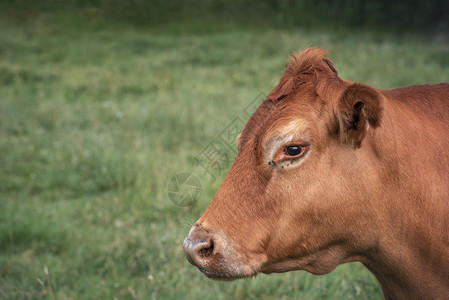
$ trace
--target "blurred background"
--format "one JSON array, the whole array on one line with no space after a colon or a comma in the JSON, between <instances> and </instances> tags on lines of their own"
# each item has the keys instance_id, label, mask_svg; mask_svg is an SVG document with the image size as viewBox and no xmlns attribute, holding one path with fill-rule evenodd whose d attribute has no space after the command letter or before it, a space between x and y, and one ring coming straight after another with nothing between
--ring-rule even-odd
<instances>
[{"instance_id":1,"label":"blurred background","mask_svg":"<svg viewBox=\"0 0 449 300\"><path fill-rule=\"evenodd\" d=\"M205 210L227 172L236 154L235 138L251 113L278 82L289 54L311 46L327 49L341 77L385 89L413 84L449 82L449 0L384 0L256 1L252 0L146 1L140 0L124 1L114 0L4 1L0 2L0 299L382 299L381 290L374 277L358 263L347 264L324 276L314 276L302 271L269 275L232 282L212 282L186 261L182 248L182 242L190 227Z\"/></svg>"}]
</instances>

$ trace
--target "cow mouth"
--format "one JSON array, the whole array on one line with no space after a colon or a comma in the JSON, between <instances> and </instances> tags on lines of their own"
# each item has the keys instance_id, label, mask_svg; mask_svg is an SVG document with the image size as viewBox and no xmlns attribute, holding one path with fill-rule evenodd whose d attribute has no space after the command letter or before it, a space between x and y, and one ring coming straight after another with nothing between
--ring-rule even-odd
<instances>
[{"instance_id":1,"label":"cow mouth","mask_svg":"<svg viewBox=\"0 0 449 300\"><path fill-rule=\"evenodd\" d=\"M215 272L208 269L202 267L198 267L198 268L204 275L210 279L222 281L232 281L234 280L248 278L257 276L257 272L253 272L250 274L246 274L238 273L240 274L221 273Z\"/></svg>"},{"instance_id":2,"label":"cow mouth","mask_svg":"<svg viewBox=\"0 0 449 300\"><path fill-rule=\"evenodd\" d=\"M239 279L239 277L235 277L226 276L222 274L219 274L212 272L209 270L203 268L199 268L199 269L204 275L210 279L224 281L231 281L237 279Z\"/></svg>"}]
</instances>

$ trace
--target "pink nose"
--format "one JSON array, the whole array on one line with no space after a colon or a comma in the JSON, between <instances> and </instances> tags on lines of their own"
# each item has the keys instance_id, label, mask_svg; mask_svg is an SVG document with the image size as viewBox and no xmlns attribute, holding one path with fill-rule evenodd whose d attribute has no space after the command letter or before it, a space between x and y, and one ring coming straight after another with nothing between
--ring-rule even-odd
<instances>
[{"instance_id":1,"label":"pink nose","mask_svg":"<svg viewBox=\"0 0 449 300\"><path fill-rule=\"evenodd\" d=\"M192 228L189 234L185 239L183 245L186 256L189 262L198 267L205 266L210 259L214 251L214 241L211 235L202 228L201 225L195 224Z\"/></svg>"}]
</instances>

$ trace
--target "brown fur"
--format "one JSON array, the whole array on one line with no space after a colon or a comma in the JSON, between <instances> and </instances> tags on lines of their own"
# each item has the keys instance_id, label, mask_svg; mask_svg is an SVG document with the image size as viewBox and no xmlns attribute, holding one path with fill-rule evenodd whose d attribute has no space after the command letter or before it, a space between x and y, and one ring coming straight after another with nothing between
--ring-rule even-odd
<instances>
[{"instance_id":1,"label":"brown fur","mask_svg":"<svg viewBox=\"0 0 449 300\"><path fill-rule=\"evenodd\" d=\"M323 50L312 48L292 57L279 83L249 120L238 140L239 154L209 207L190 232L183 245L189 261L200 268L208 277L216 279L233 279L252 276L260 272L268 273L304 270L317 274L326 274L344 262L361 261L380 281L386 299L449 299L449 84L415 86L386 91L341 79ZM304 147L304 156L293 158L285 154L284 148L292 144Z\"/></svg>"},{"instance_id":2,"label":"brown fur","mask_svg":"<svg viewBox=\"0 0 449 300\"><path fill-rule=\"evenodd\" d=\"M272 101L281 100L288 95L292 94L296 89L301 88L313 89L322 99L329 99L335 91L343 82L338 76L338 73L329 59L325 57L327 51L316 48L309 48L297 55L291 55L291 59L286 65L286 69L279 83L268 96L267 99Z\"/></svg>"}]
</instances>

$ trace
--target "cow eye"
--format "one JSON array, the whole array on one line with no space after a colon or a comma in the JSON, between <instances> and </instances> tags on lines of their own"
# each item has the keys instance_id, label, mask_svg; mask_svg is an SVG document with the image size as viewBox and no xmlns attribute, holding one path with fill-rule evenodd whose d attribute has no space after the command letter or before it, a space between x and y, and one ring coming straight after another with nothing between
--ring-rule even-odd
<instances>
[{"instance_id":1,"label":"cow eye","mask_svg":"<svg viewBox=\"0 0 449 300\"><path fill-rule=\"evenodd\" d=\"M285 153L290 156L296 156L302 153L303 149L303 147L301 146L289 146L285 148Z\"/></svg>"}]
</instances>

